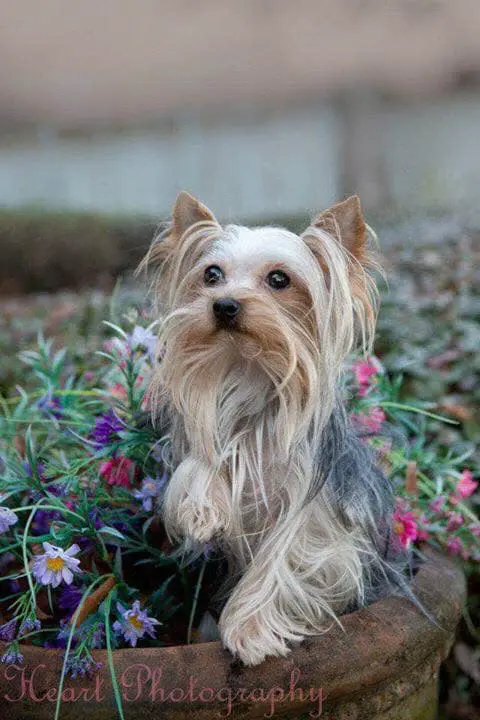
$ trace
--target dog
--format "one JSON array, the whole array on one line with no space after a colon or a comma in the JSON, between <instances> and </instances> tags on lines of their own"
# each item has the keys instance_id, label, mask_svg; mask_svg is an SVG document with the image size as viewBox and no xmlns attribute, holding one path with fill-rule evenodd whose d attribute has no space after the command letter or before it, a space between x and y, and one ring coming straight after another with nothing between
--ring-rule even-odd
<instances>
[{"instance_id":1,"label":"dog","mask_svg":"<svg viewBox=\"0 0 480 720\"><path fill-rule=\"evenodd\" d=\"M367 604L399 586L402 560L389 549L393 495L391 485L377 465L372 451L351 425L338 387L345 359L358 344L367 352L374 338L378 293L372 275L378 264L369 246L371 233L365 222L358 197L353 196L317 215L301 236L277 227L221 226L210 209L184 191L177 198L170 223L156 236L145 262L158 265L153 287L161 322L157 364L148 394L154 413L168 425L168 460L172 473L161 507L168 536L189 545L214 542L228 560L232 589L220 615L219 630L224 646L246 665L257 665L269 656L283 656L306 636L325 632L344 613Z\"/></svg>"}]
</instances>

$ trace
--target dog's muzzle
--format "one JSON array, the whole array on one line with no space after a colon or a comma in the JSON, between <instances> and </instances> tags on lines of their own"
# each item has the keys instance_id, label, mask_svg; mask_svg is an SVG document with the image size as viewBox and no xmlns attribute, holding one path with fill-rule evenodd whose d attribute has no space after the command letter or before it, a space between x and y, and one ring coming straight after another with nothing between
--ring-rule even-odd
<instances>
[{"instance_id":1,"label":"dog's muzzle","mask_svg":"<svg viewBox=\"0 0 480 720\"><path fill-rule=\"evenodd\" d=\"M229 297L216 300L213 304L213 312L216 322L218 328L232 329L237 326L238 318L241 308L241 304L233 298L227 298Z\"/></svg>"}]
</instances>

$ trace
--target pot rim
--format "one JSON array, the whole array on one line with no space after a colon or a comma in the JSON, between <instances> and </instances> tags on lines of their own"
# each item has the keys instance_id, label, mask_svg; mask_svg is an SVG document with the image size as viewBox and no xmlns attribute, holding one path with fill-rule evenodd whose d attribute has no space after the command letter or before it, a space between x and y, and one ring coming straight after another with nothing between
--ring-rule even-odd
<instances>
[{"instance_id":1,"label":"pot rim","mask_svg":"<svg viewBox=\"0 0 480 720\"><path fill-rule=\"evenodd\" d=\"M135 691L142 673L146 686L154 680L154 673L164 689L185 687L193 675L199 688L225 688L253 690L292 687L292 677L296 677L295 688L318 688L331 700L361 691L367 693L389 679L402 676L408 670L419 668L430 658L443 659L450 648L453 632L461 614L466 591L465 579L461 566L442 554L429 548L424 553L426 559L413 580L412 589L419 601L435 621L428 617L406 597L390 596L341 618L343 629L335 625L322 635L309 637L291 651L287 658L271 658L257 667L242 667L222 646L220 641L178 646L121 649L112 651L116 677L127 694ZM54 649L48 650L32 645L21 645L25 666L46 666L50 683L59 678L61 670L63 650ZM94 659L104 665L100 673L107 683L110 677L106 650L93 651ZM225 701L209 702L210 712L225 708ZM177 709L192 707L192 701L174 702ZM73 687L82 681L67 679L65 686ZM108 701L112 703L113 691L110 684ZM0 675L0 688L7 682Z\"/></svg>"}]
</instances>

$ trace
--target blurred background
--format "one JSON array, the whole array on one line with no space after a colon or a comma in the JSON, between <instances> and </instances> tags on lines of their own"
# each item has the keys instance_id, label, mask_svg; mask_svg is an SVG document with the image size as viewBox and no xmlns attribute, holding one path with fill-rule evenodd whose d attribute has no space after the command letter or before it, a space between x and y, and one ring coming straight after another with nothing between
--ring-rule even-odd
<instances>
[{"instance_id":1,"label":"blurred background","mask_svg":"<svg viewBox=\"0 0 480 720\"><path fill-rule=\"evenodd\" d=\"M377 229L390 283L384 291L376 351L388 369L402 372L409 395L426 400L458 420L458 428L440 430L442 445L479 442L480 362L480 5L477 0L194 0L41 0L8 0L0 4L0 389L6 393L20 380L16 352L31 344L39 327L78 348L95 329L118 277L126 293L144 293L132 281L132 271L150 243L156 223L167 216L178 191L186 188L212 208L219 218L249 223L276 222L300 231L313 213L354 192L360 195L368 222ZM470 620L464 623L442 679L442 718L479 719L478 576L470 575ZM468 462L476 475L479 467L478 449Z\"/></svg>"}]
</instances>

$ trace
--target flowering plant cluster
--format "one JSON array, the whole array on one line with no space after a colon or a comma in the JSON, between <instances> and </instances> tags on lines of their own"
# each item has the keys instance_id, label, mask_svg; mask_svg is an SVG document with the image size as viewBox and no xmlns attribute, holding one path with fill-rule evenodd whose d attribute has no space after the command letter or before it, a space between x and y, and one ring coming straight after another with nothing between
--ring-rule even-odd
<instances>
[{"instance_id":1,"label":"flowering plant cluster","mask_svg":"<svg viewBox=\"0 0 480 720\"><path fill-rule=\"evenodd\" d=\"M353 388L357 395L353 402L352 420L364 437L379 453L396 489L397 504L393 519L393 530L404 547L427 541L451 554L475 563L480 562L480 522L477 511L480 500L477 491L479 483L465 464L474 451L469 445L445 450L434 441L434 432L430 424L453 422L437 415L418 402L413 406L400 401L401 378L390 379L377 357L372 357L366 361L358 360L352 364Z\"/></svg>"},{"instance_id":2,"label":"flowering plant cluster","mask_svg":"<svg viewBox=\"0 0 480 720\"><path fill-rule=\"evenodd\" d=\"M15 394L0 400L0 635L4 662L22 662L22 642L64 650L64 675L81 676L96 671L95 649L106 648L110 657L114 648L184 643L192 638L222 572L222 559L203 547L186 566L169 543L157 512L168 477L163 461L165 450L161 429L152 425L146 399L149 376L155 359L156 334L141 311L129 310L118 324L106 323L108 336L90 365L39 337L38 349L20 354L27 367L28 392L18 386ZM404 547L427 541L468 563L479 561L478 483L468 465L472 449L468 446L445 450L435 445L435 425L443 421L429 407L401 402L401 378L390 378L377 358L353 361L345 382L353 422L364 441L373 445L399 496L392 527Z\"/></svg>"}]
</instances>

